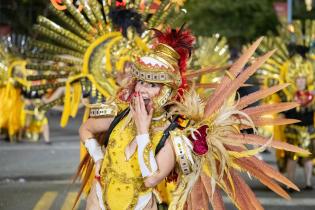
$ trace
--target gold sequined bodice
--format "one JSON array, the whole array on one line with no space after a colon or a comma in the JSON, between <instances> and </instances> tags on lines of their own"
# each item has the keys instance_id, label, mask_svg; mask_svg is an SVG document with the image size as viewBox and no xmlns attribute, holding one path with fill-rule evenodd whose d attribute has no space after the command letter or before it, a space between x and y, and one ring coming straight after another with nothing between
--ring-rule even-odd
<instances>
[{"instance_id":1,"label":"gold sequined bodice","mask_svg":"<svg viewBox=\"0 0 315 210\"><path fill-rule=\"evenodd\" d=\"M118 123L111 133L102 166L101 179L104 191L103 194L103 198L107 209L116 210L133 209L137 202L139 195L144 194L152 190L144 186L143 180L138 162L138 155L136 150L129 160L126 160L125 151L126 147L133 141L136 135L136 129L133 122L126 124L127 117ZM164 118L158 121L152 121L150 131L151 147L154 151L163 133L164 128L167 122Z\"/></svg>"}]
</instances>

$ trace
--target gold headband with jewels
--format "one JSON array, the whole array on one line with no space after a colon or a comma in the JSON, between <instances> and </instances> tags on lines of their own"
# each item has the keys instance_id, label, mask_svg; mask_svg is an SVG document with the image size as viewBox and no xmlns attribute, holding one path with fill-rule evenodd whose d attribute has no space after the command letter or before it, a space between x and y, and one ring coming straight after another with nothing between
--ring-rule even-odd
<instances>
[{"instance_id":1,"label":"gold headband with jewels","mask_svg":"<svg viewBox=\"0 0 315 210\"><path fill-rule=\"evenodd\" d=\"M156 48L148 55L137 59L134 63L132 67L132 75L138 79L143 80L148 82L159 83L177 87L181 85L181 78L178 66L178 62L179 56L177 52L172 48L167 45L163 44L158 44Z\"/></svg>"}]
</instances>

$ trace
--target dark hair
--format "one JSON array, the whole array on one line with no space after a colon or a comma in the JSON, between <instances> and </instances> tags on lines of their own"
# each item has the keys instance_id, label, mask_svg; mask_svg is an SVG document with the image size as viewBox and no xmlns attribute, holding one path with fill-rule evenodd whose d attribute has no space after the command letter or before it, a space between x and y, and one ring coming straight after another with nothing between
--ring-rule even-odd
<instances>
[{"instance_id":1,"label":"dark hair","mask_svg":"<svg viewBox=\"0 0 315 210\"><path fill-rule=\"evenodd\" d=\"M121 87L119 91L117 93L117 97L121 100L127 102L129 102L131 99L132 94L135 92L135 88L137 81L134 77L133 79L129 80L129 81L125 86Z\"/></svg>"},{"instance_id":2,"label":"dark hair","mask_svg":"<svg viewBox=\"0 0 315 210\"><path fill-rule=\"evenodd\" d=\"M127 9L120 7L116 8L112 7L110 11L109 16L111 19L113 24L121 29L124 37L127 37L127 30L129 27L133 27L140 36L144 31L144 25L142 21L142 16L134 10L132 9Z\"/></svg>"}]
</instances>

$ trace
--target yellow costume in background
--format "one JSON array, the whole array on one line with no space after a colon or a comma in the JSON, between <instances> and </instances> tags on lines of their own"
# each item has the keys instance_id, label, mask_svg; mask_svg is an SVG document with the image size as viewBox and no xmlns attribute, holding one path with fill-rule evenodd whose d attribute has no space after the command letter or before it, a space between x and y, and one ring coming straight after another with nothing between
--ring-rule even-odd
<instances>
[{"instance_id":1,"label":"yellow costume in background","mask_svg":"<svg viewBox=\"0 0 315 210\"><path fill-rule=\"evenodd\" d=\"M8 130L6 131L11 141L13 141L21 129L24 125L25 116L24 107L24 100L22 96L21 89L18 82L23 80L25 75L25 67L26 63L17 52L20 48L20 47L14 40L10 35L4 37L0 42L0 113L0 129ZM23 37L15 34L15 36L20 38L19 41ZM14 47L14 50L10 49Z\"/></svg>"},{"instance_id":2,"label":"yellow costume in background","mask_svg":"<svg viewBox=\"0 0 315 210\"><path fill-rule=\"evenodd\" d=\"M315 153L314 140L314 127L313 118L315 105L314 96L314 55L311 49L314 41L314 33L315 25L313 20L295 20L289 28L285 25L278 30L279 36L271 36L264 40L259 49L260 53L264 53L274 48L278 49L272 58L267 61L258 72L257 76L262 83L262 87L270 87L274 85L283 84L287 83L291 85L276 94L265 99L267 103L271 104L279 102L296 102L300 104L295 110L286 111L284 115L288 118L293 118L302 121L296 125L275 126L273 131L275 139L293 144L309 151L313 154ZM306 156L302 154L289 152L282 150L277 150L276 155L277 163L280 171L285 172L288 159L296 160L300 157L305 158L305 157L312 158L312 156ZM300 91L297 84L297 78L305 78L305 89ZM272 118L278 117L274 114Z\"/></svg>"},{"instance_id":3,"label":"yellow costume in background","mask_svg":"<svg viewBox=\"0 0 315 210\"><path fill-rule=\"evenodd\" d=\"M26 137L31 141L38 141L40 137L40 135L43 131L43 127L48 124L48 119L45 115L45 113L36 113L33 111L28 110L24 111L26 112L29 122L26 126L25 133Z\"/></svg>"}]
</instances>

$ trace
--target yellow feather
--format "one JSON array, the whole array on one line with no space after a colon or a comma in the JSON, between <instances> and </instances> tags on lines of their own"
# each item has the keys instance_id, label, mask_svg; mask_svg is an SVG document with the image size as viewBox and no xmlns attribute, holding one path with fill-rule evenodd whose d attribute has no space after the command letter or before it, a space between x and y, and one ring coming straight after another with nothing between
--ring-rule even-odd
<instances>
[{"instance_id":1,"label":"yellow feather","mask_svg":"<svg viewBox=\"0 0 315 210\"><path fill-rule=\"evenodd\" d=\"M75 82L77 83L73 84L73 96L71 106L71 117L75 117L77 113L79 105L80 104L82 91L80 82Z\"/></svg>"},{"instance_id":2,"label":"yellow feather","mask_svg":"<svg viewBox=\"0 0 315 210\"><path fill-rule=\"evenodd\" d=\"M121 40L123 38L120 36L113 38L108 44L105 49L106 61L105 66L105 70L110 73L112 72L111 56L111 52L112 46Z\"/></svg>"},{"instance_id":3,"label":"yellow feather","mask_svg":"<svg viewBox=\"0 0 315 210\"><path fill-rule=\"evenodd\" d=\"M241 158L253 156L263 151L264 149L265 151L266 146L261 146L263 147L260 147L256 149L249 150L241 152L227 151L229 155L235 158Z\"/></svg>"},{"instance_id":4,"label":"yellow feather","mask_svg":"<svg viewBox=\"0 0 315 210\"><path fill-rule=\"evenodd\" d=\"M72 98L71 92L71 88L70 81L69 79L66 83L65 89L64 106L64 107L61 119L60 125L61 127L65 127L67 125L71 110L71 96Z\"/></svg>"}]
</instances>

